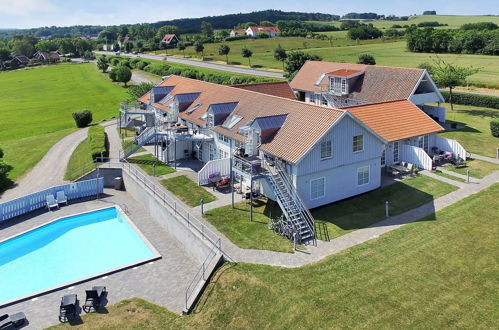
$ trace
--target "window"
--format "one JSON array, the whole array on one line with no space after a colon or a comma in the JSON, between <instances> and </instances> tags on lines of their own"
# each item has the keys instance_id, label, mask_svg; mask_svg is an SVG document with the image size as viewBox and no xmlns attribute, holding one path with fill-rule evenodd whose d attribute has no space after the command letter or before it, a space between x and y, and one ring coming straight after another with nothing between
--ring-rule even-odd
<instances>
[{"instance_id":1,"label":"window","mask_svg":"<svg viewBox=\"0 0 499 330\"><path fill-rule=\"evenodd\" d=\"M325 178L318 178L320 179L315 179L310 181L310 187L311 191L310 195L310 199L313 200L317 199L322 198L325 196Z\"/></svg>"},{"instance_id":2,"label":"window","mask_svg":"<svg viewBox=\"0 0 499 330\"><path fill-rule=\"evenodd\" d=\"M310 93L309 101L310 103L314 103L316 102L315 97L315 93Z\"/></svg>"},{"instance_id":3,"label":"window","mask_svg":"<svg viewBox=\"0 0 499 330\"><path fill-rule=\"evenodd\" d=\"M369 183L370 170L369 166L365 166L365 167L358 168L357 172L358 186L360 186L365 185Z\"/></svg>"},{"instance_id":4,"label":"window","mask_svg":"<svg viewBox=\"0 0 499 330\"><path fill-rule=\"evenodd\" d=\"M394 163L398 163L399 161L399 143L400 142L397 141L393 142L393 161Z\"/></svg>"},{"instance_id":5,"label":"window","mask_svg":"<svg viewBox=\"0 0 499 330\"><path fill-rule=\"evenodd\" d=\"M322 105L328 106L328 102L326 98L323 96L322 97Z\"/></svg>"},{"instance_id":6,"label":"window","mask_svg":"<svg viewBox=\"0 0 499 330\"><path fill-rule=\"evenodd\" d=\"M331 77L329 81L329 89L330 91L334 91L334 77Z\"/></svg>"},{"instance_id":7,"label":"window","mask_svg":"<svg viewBox=\"0 0 499 330\"><path fill-rule=\"evenodd\" d=\"M346 79L342 79L341 82L341 92L346 94L347 90L346 92Z\"/></svg>"},{"instance_id":8,"label":"window","mask_svg":"<svg viewBox=\"0 0 499 330\"><path fill-rule=\"evenodd\" d=\"M384 150L382 151L381 160L381 166L385 166L386 164L386 150Z\"/></svg>"},{"instance_id":9,"label":"window","mask_svg":"<svg viewBox=\"0 0 499 330\"><path fill-rule=\"evenodd\" d=\"M358 152L363 150L363 135L358 135L353 137L353 152Z\"/></svg>"},{"instance_id":10,"label":"window","mask_svg":"<svg viewBox=\"0 0 499 330\"><path fill-rule=\"evenodd\" d=\"M332 144L330 140L329 141L325 141L321 142L321 153L320 158L323 159L329 158L332 157Z\"/></svg>"},{"instance_id":11,"label":"window","mask_svg":"<svg viewBox=\"0 0 499 330\"><path fill-rule=\"evenodd\" d=\"M424 149L427 153L429 150L428 151L429 140L429 136L427 135L423 135L418 138L418 147Z\"/></svg>"},{"instance_id":12,"label":"window","mask_svg":"<svg viewBox=\"0 0 499 330\"><path fill-rule=\"evenodd\" d=\"M218 133L218 140L221 141L228 143L229 143L229 141L230 139L226 136L222 134Z\"/></svg>"},{"instance_id":13,"label":"window","mask_svg":"<svg viewBox=\"0 0 499 330\"><path fill-rule=\"evenodd\" d=\"M225 151L221 149L218 149L219 153L219 159L229 158L229 156L228 152Z\"/></svg>"},{"instance_id":14,"label":"window","mask_svg":"<svg viewBox=\"0 0 499 330\"><path fill-rule=\"evenodd\" d=\"M238 115L234 115L230 117L222 126L229 129L233 128L238 122L242 120L242 117Z\"/></svg>"}]
</instances>

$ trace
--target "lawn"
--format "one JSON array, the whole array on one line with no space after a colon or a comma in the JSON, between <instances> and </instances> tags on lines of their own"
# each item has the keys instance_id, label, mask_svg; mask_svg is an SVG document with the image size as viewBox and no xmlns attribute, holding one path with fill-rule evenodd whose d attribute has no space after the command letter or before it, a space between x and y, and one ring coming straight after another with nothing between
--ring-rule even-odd
<instances>
[{"instance_id":1,"label":"lawn","mask_svg":"<svg viewBox=\"0 0 499 330\"><path fill-rule=\"evenodd\" d=\"M214 276L192 315L181 316L139 299L126 300L107 308L107 313L84 315L82 328L89 329L138 329L219 328L286 329L298 327L311 328L339 328L390 329L425 328L439 329L456 328L485 329L496 328L499 317L499 227L495 221L499 216L499 186L497 184L432 215L314 264L294 269L239 263L226 265ZM73 327L68 324L60 324L54 328L69 329Z\"/></svg>"},{"instance_id":2,"label":"lawn","mask_svg":"<svg viewBox=\"0 0 499 330\"><path fill-rule=\"evenodd\" d=\"M327 224L330 237L332 238L340 236L357 229L364 228L370 225L385 219L385 201L389 201L390 216L394 216L400 214L422 205L458 189L457 187L426 176L417 176L393 184L359 196L318 208L313 210L312 213L317 222L323 222Z\"/></svg>"},{"instance_id":3,"label":"lawn","mask_svg":"<svg viewBox=\"0 0 499 330\"><path fill-rule=\"evenodd\" d=\"M468 181L459 177L442 172L438 171L433 171L435 172L431 172L434 174L451 180L460 182L465 183Z\"/></svg>"},{"instance_id":4,"label":"lawn","mask_svg":"<svg viewBox=\"0 0 499 330\"><path fill-rule=\"evenodd\" d=\"M492 163L476 159L466 160L468 166L464 168L456 168L453 166L445 167L445 169L458 173L458 174L467 175L467 170L469 170L471 177L480 179L485 177L486 175L490 174L495 171L499 171L499 165Z\"/></svg>"},{"instance_id":5,"label":"lawn","mask_svg":"<svg viewBox=\"0 0 499 330\"><path fill-rule=\"evenodd\" d=\"M128 162L136 164L142 169L149 175L153 176L153 166L154 168L154 172L155 176L159 176L174 173L176 170L160 161L155 157L151 154L145 154L147 155L142 155L129 158Z\"/></svg>"},{"instance_id":6,"label":"lawn","mask_svg":"<svg viewBox=\"0 0 499 330\"><path fill-rule=\"evenodd\" d=\"M128 149L130 145L134 145L136 146L135 142L132 140L124 140L126 141L122 141L122 146L125 151L127 147ZM146 149L142 147L141 147L134 153L145 152L146 150ZM132 135L135 136L135 135L136 134Z\"/></svg>"},{"instance_id":7,"label":"lawn","mask_svg":"<svg viewBox=\"0 0 499 330\"><path fill-rule=\"evenodd\" d=\"M2 119L0 123L0 136L1 146L5 152L5 160L15 168L8 174L14 181L37 163L53 144L66 135L75 130L75 125L71 113L78 110L88 109L93 112L94 123L117 115L118 103L128 97L125 89L112 83L98 72L94 64L64 64L40 67L24 70L5 72L0 72L0 115Z\"/></svg>"},{"instance_id":8,"label":"lawn","mask_svg":"<svg viewBox=\"0 0 499 330\"><path fill-rule=\"evenodd\" d=\"M230 206L222 207L205 212L205 219L213 225L236 245L242 248L251 249L268 250L282 252L293 252L293 247L292 243L283 237L276 234L266 227L271 218L275 218L281 214L280 208L273 203L267 203L266 200L254 200L253 221L250 221L250 207L249 202L237 202L234 209Z\"/></svg>"},{"instance_id":9,"label":"lawn","mask_svg":"<svg viewBox=\"0 0 499 330\"><path fill-rule=\"evenodd\" d=\"M160 181L161 184L167 189L174 194L189 206L194 207L200 205L201 198L205 204L216 200L215 196L202 187L199 186L193 181L185 175L178 176Z\"/></svg>"},{"instance_id":10,"label":"lawn","mask_svg":"<svg viewBox=\"0 0 499 330\"><path fill-rule=\"evenodd\" d=\"M65 171L64 180L71 181L75 180L91 170L97 167L98 163L94 163L92 157L90 141L86 138L76 148L71 156Z\"/></svg>"},{"instance_id":11,"label":"lawn","mask_svg":"<svg viewBox=\"0 0 499 330\"><path fill-rule=\"evenodd\" d=\"M496 157L496 150L499 146L499 138L492 136L490 129L490 121L494 118L499 118L499 110L495 109L469 106L459 105L454 106L455 110L451 112L449 104L443 104L447 109L447 122L451 123L454 122L463 127L457 130L440 133L441 136L457 140L469 152L494 158Z\"/></svg>"}]
</instances>

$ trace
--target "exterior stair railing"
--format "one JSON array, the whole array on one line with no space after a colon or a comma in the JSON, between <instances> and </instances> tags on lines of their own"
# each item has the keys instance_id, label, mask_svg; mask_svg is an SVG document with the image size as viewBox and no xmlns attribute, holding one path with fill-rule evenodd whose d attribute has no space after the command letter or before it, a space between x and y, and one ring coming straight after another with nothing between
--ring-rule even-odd
<instances>
[{"instance_id":1,"label":"exterior stair railing","mask_svg":"<svg viewBox=\"0 0 499 330\"><path fill-rule=\"evenodd\" d=\"M148 127L136 138L135 143L131 143L123 147L123 150L120 150L120 154L119 156L120 160L123 160L127 158L135 152L146 144L153 138L154 138L157 132L156 131L155 127Z\"/></svg>"}]
</instances>

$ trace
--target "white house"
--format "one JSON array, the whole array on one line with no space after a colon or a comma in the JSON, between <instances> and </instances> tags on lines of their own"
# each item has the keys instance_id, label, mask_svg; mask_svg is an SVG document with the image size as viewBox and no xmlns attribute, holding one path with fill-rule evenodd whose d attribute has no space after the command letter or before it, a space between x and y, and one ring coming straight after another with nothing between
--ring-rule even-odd
<instances>
[{"instance_id":1,"label":"white house","mask_svg":"<svg viewBox=\"0 0 499 330\"><path fill-rule=\"evenodd\" d=\"M244 29L234 29L236 30L231 30L230 35L230 37L233 37L241 35L246 35L246 30Z\"/></svg>"},{"instance_id":2,"label":"white house","mask_svg":"<svg viewBox=\"0 0 499 330\"><path fill-rule=\"evenodd\" d=\"M280 29L276 27L269 27L255 26L251 26L246 29L246 35L247 35L252 38L258 38L260 33L264 33L269 35L271 37L275 37L280 35L281 33Z\"/></svg>"}]
</instances>

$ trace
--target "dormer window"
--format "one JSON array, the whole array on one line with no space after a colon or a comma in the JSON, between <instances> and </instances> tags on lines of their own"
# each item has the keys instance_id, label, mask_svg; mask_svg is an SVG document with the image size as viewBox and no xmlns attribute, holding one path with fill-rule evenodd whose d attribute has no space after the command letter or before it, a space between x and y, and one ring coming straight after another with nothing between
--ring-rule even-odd
<instances>
[{"instance_id":1,"label":"dormer window","mask_svg":"<svg viewBox=\"0 0 499 330\"><path fill-rule=\"evenodd\" d=\"M346 79L341 79L341 91L343 94L347 94L347 86Z\"/></svg>"}]
</instances>

